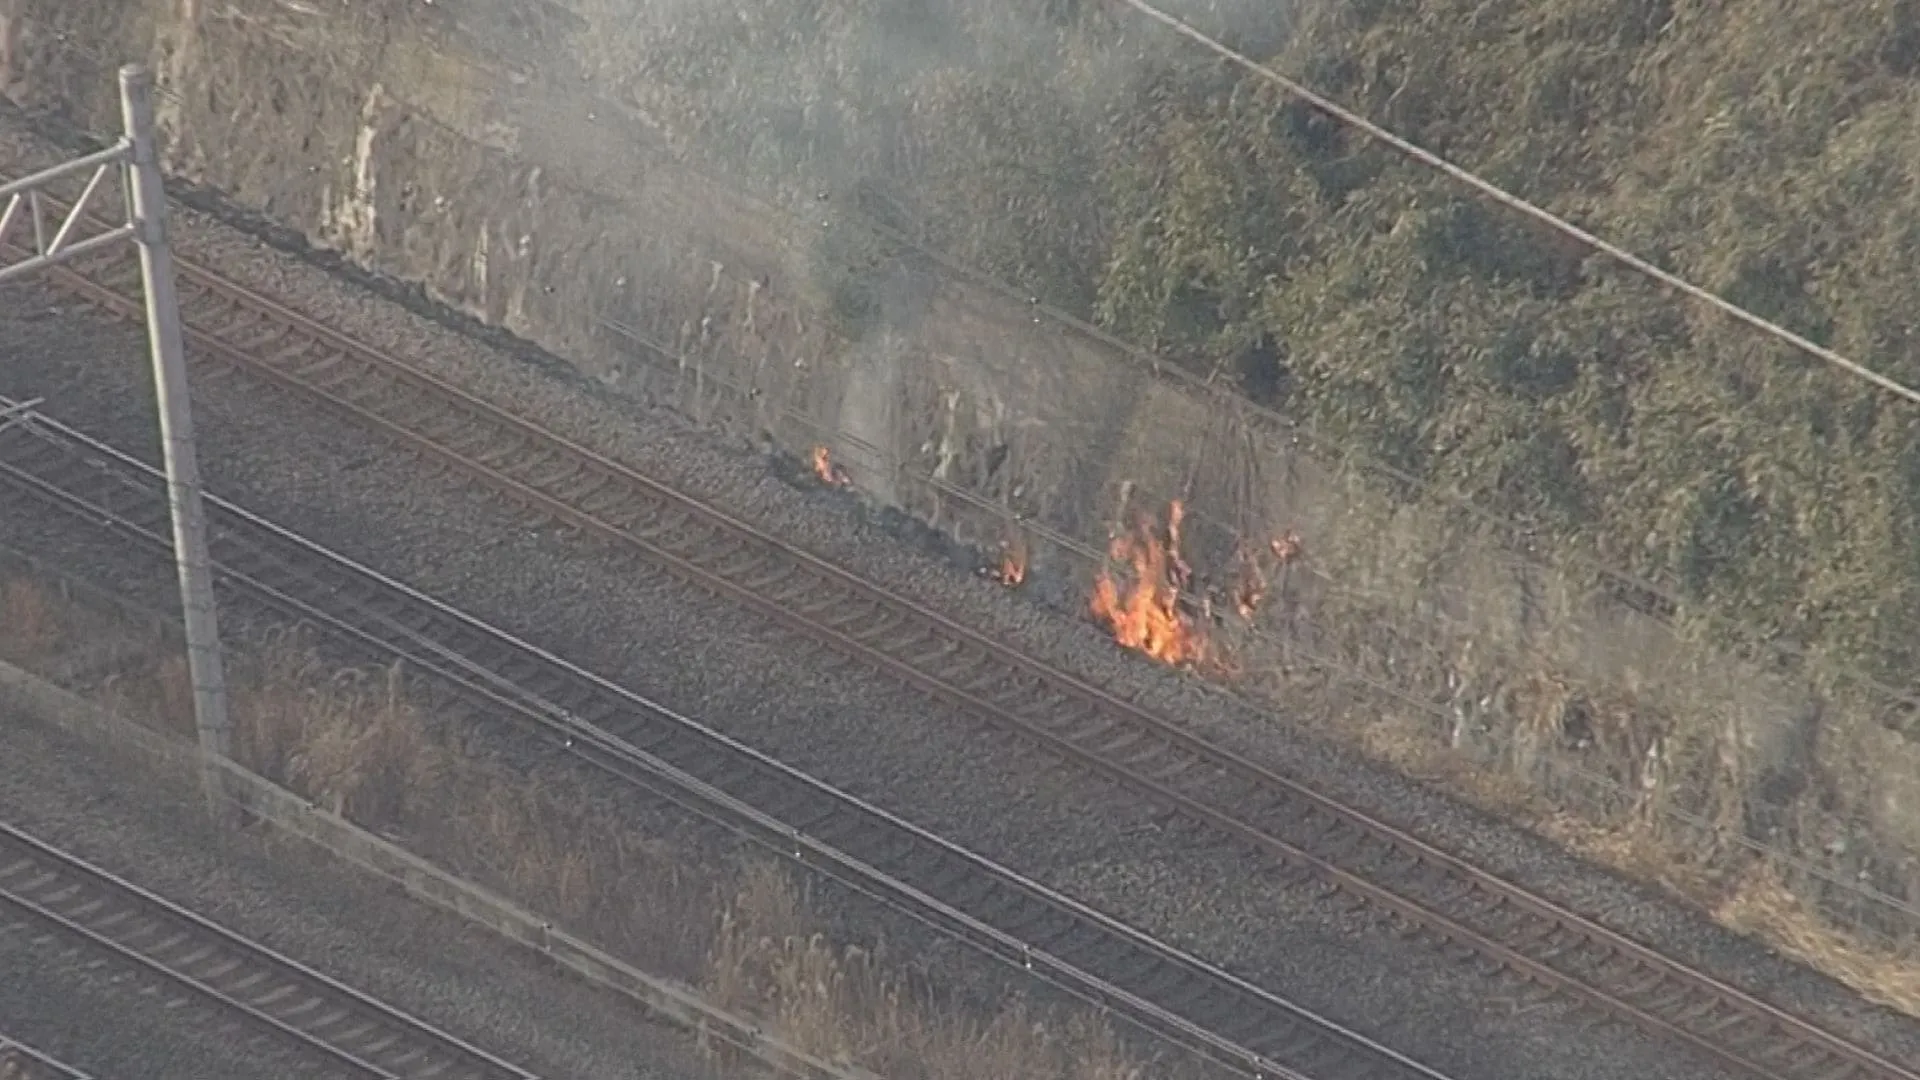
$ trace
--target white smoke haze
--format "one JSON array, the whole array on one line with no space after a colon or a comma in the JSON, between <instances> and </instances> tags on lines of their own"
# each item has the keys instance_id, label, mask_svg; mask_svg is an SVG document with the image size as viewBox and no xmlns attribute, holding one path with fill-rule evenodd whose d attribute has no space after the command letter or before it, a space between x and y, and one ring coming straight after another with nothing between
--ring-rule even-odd
<instances>
[{"instance_id":1,"label":"white smoke haze","mask_svg":"<svg viewBox=\"0 0 1920 1080\"><path fill-rule=\"evenodd\" d=\"M1129 160L1129 144L1155 82L1201 74L1230 86L1232 77L1191 45L1120 5L1103 0L791 0L737 3L714 0L571 0L597 28L588 61L608 87L685 151L724 169L746 189L792 206L824 204L830 214L857 214L913 236L1073 311L1089 311L1098 270L1109 249L1108 175ZM1288 5L1267 0L1169 0L1166 9L1258 55L1284 44ZM830 258L858 264L860 252L842 249Z\"/></svg>"}]
</instances>

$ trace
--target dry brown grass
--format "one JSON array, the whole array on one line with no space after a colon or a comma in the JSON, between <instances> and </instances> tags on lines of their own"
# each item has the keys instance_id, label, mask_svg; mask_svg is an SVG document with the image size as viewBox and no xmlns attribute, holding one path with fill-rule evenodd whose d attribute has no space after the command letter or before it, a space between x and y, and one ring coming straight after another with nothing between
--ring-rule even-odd
<instances>
[{"instance_id":1,"label":"dry brown grass","mask_svg":"<svg viewBox=\"0 0 1920 1080\"><path fill-rule=\"evenodd\" d=\"M1445 777L1456 793L1490 807L1513 806L1515 820L1713 913L1745 882L1755 860L1807 864L1833 882L1801 897L1808 926L1882 952L1890 977L1862 985L1855 963L1815 964L1879 996L1914 955L1920 920L1920 818L1886 808L1914 803L1899 786L1920 762L1915 744L1889 746L1890 729L1920 723L1829 655L1811 654L1795 664L1740 655L1728 642L1754 639L1722 616L1695 610L1673 625L1633 612L1606 596L1592 562L1543 550L1484 515L1459 513L1450 499L1389 497L1379 476L1302 450L1288 429L1225 400L1177 392L1141 377L1121 399L1166 423L1096 452L1071 423L1011 433L995 421L968 428L970 410L925 387L911 391L926 427L921 456L875 457L912 513L964 542L1045 527L1066 539L1033 552L1044 577L1092 572L1107 539L1075 506L1088 475L1104 476L1149 503L1187 499L1189 541L1219 550L1194 562L1223 575L1237 544L1297 530L1307 552L1268 598L1258 638L1240 666L1268 702L1418 776ZM773 414L806 430L788 449L816 444L828 429L799 381L735 402L731 412L700 403L722 385L702 368L697 377L667 374L667 388L691 414L751 434ZM1095 369L1026 331L1025 311L1003 323L957 322L941 332L1054 367L1075 380ZM1001 480L970 480L939 450L972 439L1015 446ZM712 306L719 334L741 331L739 312ZM1009 492L1026 489L1036 503L1016 522ZM1056 515L1042 492L1066 492L1068 511ZM1343 682L1329 707L1318 696L1329 679ZM1455 746L1443 734L1454 723L1470 729ZM1805 936L1765 934L1783 950ZM922 356L945 356L931 330ZM1872 944L1906 922L1905 939Z\"/></svg>"},{"instance_id":2,"label":"dry brown grass","mask_svg":"<svg viewBox=\"0 0 1920 1080\"><path fill-rule=\"evenodd\" d=\"M458 726L432 707L394 670L338 669L296 635L268 638L232 664L235 757L249 768L535 910L644 969L698 986L722 1007L753 1016L791 1042L828 1060L857 1064L882 1075L912 1075L944 1080L1016 1076L1069 1080L1133 1080L1148 1068L1094 1014L1037 1009L1014 999L986 1016L931 1001L871 950L833 943L784 866L757 855L718 859L644 832L613 811L560 795L501 759L467 747ZM124 673L92 691L97 700L142 723L183 736L192 730L183 664L169 658L149 670Z\"/></svg>"},{"instance_id":3,"label":"dry brown grass","mask_svg":"<svg viewBox=\"0 0 1920 1080\"><path fill-rule=\"evenodd\" d=\"M1548 794L1535 771L1511 758L1528 753L1524 745L1511 750L1506 760L1477 764L1449 742L1432 716L1380 692L1314 678L1311 672L1270 670L1253 688L1311 714L1375 759L1467 799L1472 805L1529 829L1598 864L1655 887L1680 902L1696 907L1727 927L1757 939L1855 989L1871 1001L1920 1017L1920 949L1911 938L1892 938L1838 926L1832 915L1809 904L1789 886L1778 857L1727 840L1702 822L1687 829L1686 819L1664 812L1661 787L1643 788L1639 799L1621 800L1612 779L1560 772L1564 789ZM1572 794L1565 787L1600 788L1612 797L1604 800ZM1565 697L1549 686L1535 688L1542 701ZM1586 814L1569 811L1569 804L1588 806ZM1605 801L1611 812L1590 809Z\"/></svg>"},{"instance_id":4,"label":"dry brown grass","mask_svg":"<svg viewBox=\"0 0 1920 1080\"><path fill-rule=\"evenodd\" d=\"M1196 535L1208 514L1241 530L1299 529L1322 581L1316 595L1274 600L1301 632L1276 646L1290 672L1265 689L1285 712L1316 715L1329 673L1372 685L1332 695L1338 736L1698 905L1720 914L1764 866L1817 867L1783 882L1804 925L1740 924L1782 949L1838 938L1879 954L1880 977L1840 954L1817 965L1920 1016L1900 977L1920 946L1920 824L1909 779L1920 766L1920 714L1911 689L1912 496L1885 487L1913 433L1829 438L1832 409L1872 414L1860 389L1642 289L1601 275L1552 300L1533 294L1562 258L1399 167L1374 169L1352 143L1268 122L1277 103L1249 86L1221 95L1207 65L1169 76L1134 116L1119 169L1070 121L1106 39L1093 22L1053 38L1037 79L982 67L969 47L919 67L909 86L872 50L868 0L841 0L750 47L721 15L598 43L637 104L696 151L730 163L729 183L764 184L812 204L811 155L845 165L913 205L914 232L1034 296L1102 298L1109 330L1218 371L1263 330L1282 342L1318 455L1265 424L1231 422L1234 404L1153 398L1153 453L1089 438L1075 411L1034 413L1029 434L959 420L1000 408L994 392L958 391L928 444L1013 444L1001 484L1078 499L1091 475L1187 499ZM1685 273L1800 328L1826 325L1839 349L1878 356L1910 323L1904 290L1828 284L1906 282L1912 246L1888 242L1886 222L1911 218L1912 185L1894 184L1915 84L1885 18L1781 3L1696 12L1655 33L1635 4L1469 4L1311 9L1279 62L1410 134L1426 130L1453 152L1525 178L1530 196L1601 223ZM1118 381L1109 365L1090 378L1014 314L992 329L937 308L910 347L944 371L944 332L1090 387ZM1595 597L1595 559L1680 590L1696 582L1681 626L1664 628ZM765 135L795 78L853 110L788 143ZM1430 498L1343 459L1355 449L1431 478ZM1000 154L966 157L981 102L1009 126ZM1082 514L1027 506L1027 516L1100 549ZM1314 193L1334 175L1366 184L1368 206ZM890 471L964 475L906 451ZM913 101L911 131L863 104ZM1707 492L1745 491L1764 512L1733 513ZM1485 84L1468 98L1420 93L1464 76ZM1779 638L1808 645L1797 662L1749 646ZM852 249L820 260L852 274L876 260ZM1111 190L1097 195L1073 161L1091 154ZM931 495L922 516L940 525L963 500ZM1018 213L976 214L983 194L1014 200ZM1009 157L1051 183L1033 187L995 163ZM1851 669L1864 663L1909 700L1874 689ZM986 481L952 480L989 505L1001 498ZM1461 499L1526 528L1454 512ZM1785 237L1765 222L1832 221ZM1465 69L1419 62L1437 55L1473 55ZM1457 721L1477 730L1451 746L1441 732ZM948 23L949 43L977 28L963 16ZM1024 145L1032 129L1061 136L1053 146ZM739 347L738 372L753 364L758 340ZM1488 126L1487 100L1517 122ZM1552 368L1568 374L1557 390L1537 381ZM1082 199L1114 199L1088 218ZM710 304L722 337L730 312Z\"/></svg>"},{"instance_id":5,"label":"dry brown grass","mask_svg":"<svg viewBox=\"0 0 1920 1080\"><path fill-rule=\"evenodd\" d=\"M889 972L874 954L858 947L837 948L814 928L789 875L769 863L755 863L742 870L735 898L723 911L710 953L708 989L720 1004L760 1011L767 1000L778 1002L771 1018L805 1050L830 1060L856 1062L887 1076L916 1075L936 1080L1012 1076L1057 1077L1063 1080L1130 1080L1148 1074L1136 1056L1116 1040L1110 1028L1091 1014L1050 1015L1017 1002L988 1019L933 1023L903 980Z\"/></svg>"},{"instance_id":6,"label":"dry brown grass","mask_svg":"<svg viewBox=\"0 0 1920 1080\"><path fill-rule=\"evenodd\" d=\"M45 589L30 580L15 578L0 582L0 659L24 666L30 666L59 652L67 644L68 630L65 618Z\"/></svg>"},{"instance_id":7,"label":"dry brown grass","mask_svg":"<svg viewBox=\"0 0 1920 1080\"><path fill-rule=\"evenodd\" d=\"M1768 864L1756 863L1746 878L1713 913L1726 924L1771 941L1790 954L1831 973L1878 1003L1913 1014L1920 999L1920 953L1909 951L1904 958L1887 956L1885 948L1836 931L1806 910L1806 905L1782 883L1780 874Z\"/></svg>"}]
</instances>

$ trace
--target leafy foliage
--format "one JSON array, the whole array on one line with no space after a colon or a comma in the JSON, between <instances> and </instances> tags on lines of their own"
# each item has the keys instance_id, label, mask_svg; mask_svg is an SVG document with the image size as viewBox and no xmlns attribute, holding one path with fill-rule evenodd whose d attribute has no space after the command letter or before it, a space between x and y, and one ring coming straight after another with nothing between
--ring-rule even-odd
<instances>
[{"instance_id":1,"label":"leafy foliage","mask_svg":"<svg viewBox=\"0 0 1920 1080\"><path fill-rule=\"evenodd\" d=\"M697 4L622 59L638 103L766 188L881 191L895 222L922 239L1202 369L1230 372L1301 420L1318 441L1362 452L1519 521L1550 546L1622 563L1708 609L1908 685L1920 652L1920 411L1611 267L1137 20L1095 4L1012 5L1000 0L813 0L750 13ZM1780 0L1714 6L1671 0L1303 0L1283 41L1266 51L1275 66L1416 141L1710 289L1908 384L1920 383L1911 282L1919 280L1920 0L1830 6Z\"/></svg>"}]
</instances>

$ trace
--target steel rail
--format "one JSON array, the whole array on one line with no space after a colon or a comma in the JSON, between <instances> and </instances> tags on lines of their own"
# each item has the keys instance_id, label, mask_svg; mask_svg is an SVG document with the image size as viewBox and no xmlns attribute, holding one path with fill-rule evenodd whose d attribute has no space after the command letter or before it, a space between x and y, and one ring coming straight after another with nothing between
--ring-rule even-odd
<instances>
[{"instance_id":1,"label":"steel rail","mask_svg":"<svg viewBox=\"0 0 1920 1080\"><path fill-rule=\"evenodd\" d=\"M93 1080L88 1074L10 1037L0 1034L0 1080Z\"/></svg>"},{"instance_id":2,"label":"steel rail","mask_svg":"<svg viewBox=\"0 0 1920 1080\"><path fill-rule=\"evenodd\" d=\"M218 584L329 631L385 661L400 658L460 689L479 705L512 711L594 766L647 788L784 856L790 856L956 939L1012 964L1167 1040L1249 1075L1291 1080L1446 1080L1446 1076L1264 988L1201 961L1053 890L836 789L745 745L222 500L209 496L210 539ZM42 416L0 433L0 481L161 552L170 549L162 475L146 464Z\"/></svg>"},{"instance_id":3,"label":"steel rail","mask_svg":"<svg viewBox=\"0 0 1920 1080\"><path fill-rule=\"evenodd\" d=\"M989 725L1028 739L1365 904L1406 932L1682 1045L1763 1080L1920 1080L1916 1072L1613 930L1187 731L1171 721L1006 645L553 433L198 266L179 261L190 349L327 407L546 516L625 547L702 588L748 607L851 660L894 675ZM129 319L140 310L123 265L104 261L55 270L58 288Z\"/></svg>"},{"instance_id":4,"label":"steel rail","mask_svg":"<svg viewBox=\"0 0 1920 1080\"><path fill-rule=\"evenodd\" d=\"M14 910L92 948L169 981L298 1045L303 1051L360 1076L385 1080L534 1080L534 1075L432 1026L9 825L0 822L0 911Z\"/></svg>"}]
</instances>

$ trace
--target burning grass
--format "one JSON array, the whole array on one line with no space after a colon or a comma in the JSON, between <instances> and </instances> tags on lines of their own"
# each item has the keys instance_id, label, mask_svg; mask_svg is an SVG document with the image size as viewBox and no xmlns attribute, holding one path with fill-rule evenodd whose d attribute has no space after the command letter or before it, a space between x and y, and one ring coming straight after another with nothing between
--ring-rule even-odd
<instances>
[{"instance_id":1,"label":"burning grass","mask_svg":"<svg viewBox=\"0 0 1920 1080\"><path fill-rule=\"evenodd\" d=\"M1111 566L1100 569L1091 602L1092 612L1112 633L1117 643L1165 663L1180 666L1197 666L1208 658L1208 640L1204 626L1181 607L1182 593L1190 587L1192 571L1180 552L1180 533L1184 512L1182 502L1171 503L1164 528L1143 514L1134 533L1115 536L1109 544L1109 561L1126 569L1117 577Z\"/></svg>"},{"instance_id":2,"label":"burning grass","mask_svg":"<svg viewBox=\"0 0 1920 1080\"><path fill-rule=\"evenodd\" d=\"M1000 562L988 572L994 580L1009 588L1017 588L1025 582L1027 576L1030 556L1024 535L1017 535L1002 542Z\"/></svg>"},{"instance_id":3,"label":"burning grass","mask_svg":"<svg viewBox=\"0 0 1920 1080\"><path fill-rule=\"evenodd\" d=\"M1909 964L1920 928L1920 706L1907 664L1878 669L1891 694L1846 670L1845 656L1898 656L1915 638L1893 630L1920 608L1902 600L1912 529L1886 518L1885 463L1830 437L1822 410L1859 392L1791 362L1777 367L1737 335L1701 334L1689 314L1602 276L1558 300L1541 299L1538 270L1568 285L1562 258L1495 267L1484 244L1452 244L1465 219L1394 171L1378 176L1379 212L1405 225L1352 241L1339 214L1317 232L1340 272L1263 285L1240 231L1312 207L1247 149L1276 134L1207 94L1170 98L1161 154L1124 163L1148 199L1115 217L1041 214L1099 249L1097 220L1159 220L1174 205L1181 227L1116 233L1117 247L1048 264L974 242L979 225L1014 223L1016 248L1037 234L1028 218L978 214L966 193L913 184L915 231L933 247L1044 297L1043 265L1100 269L1097 324L1118 337L1156 344L1152 363L1214 360L1207 382L1237 366L1253 397L1282 403L1305 428L1254 415L1235 395L1174 388L1113 356L1032 332L1025 308L974 318L957 279L903 347L907 434L886 446L902 506L968 544L1002 527L979 507L1004 506L1075 544L1105 545L1087 511L1089 488L1122 480L1183 498L1200 563L1226 566L1209 525L1244 533L1242 587L1213 598L1171 579L1173 538L1161 523L1116 539L1094 582L1093 614L1123 646L1212 674L1215 662L1246 689L1324 733L1490 806L1523 806L1521 822L1552 835L1577 816L1583 851L1674 889L1710 913L1759 866L1815 868L1780 874L1810 919L1882 951L1890 969ZM692 39L728 58L720 25L686 28L655 56L607 58L642 87L681 85ZM1737 70L1778 68L1767 20L1707 18L1693 27ZM1636 587L1595 573L1600 560L1662 585L1707 584L1668 626L1617 601ZM1026 376L990 361L977 366L983 389L955 390L939 374L961 343L985 356L1015 357L1070 390L1020 403ZM1875 76L1876 30L1857 20L1828 52L1823 85ZM755 418L786 408L809 425L782 443L805 451L830 419L795 380L750 403ZM1313 558L1287 583L1252 562L1279 521L1305 536ZM718 305L689 306L713 316L741 371L759 371L766 337ZM752 109L756 92L736 86L731 101L649 99L686 132L719 130L692 115ZM1211 306L1187 281L1199 264L1253 275L1221 292L1264 299ZM1679 186L1669 208L1705 205L1686 189L1726 169L1655 169ZM808 29L808 61L861 67L830 48L839 31ZM832 289L886 261L832 251ZM1506 88L1529 84L1524 51L1489 56ZM953 97L948 72L937 108L1005 110L1005 96ZM1083 167L1024 171L1022 176L1070 178L1055 194L1081 205ZM967 460L969 443L1015 446L1004 469ZM1621 410L1569 406L1597 392L1661 405ZM1692 91L1668 103L1667 136L1695 121ZM1642 148L1723 154L1721 142L1653 139ZM1426 32L1417 19L1386 20L1372 45ZM1856 124L1851 151L1883 151L1889 141ZM745 170L784 188L794 162ZM871 235L844 209L830 235ZM831 338L793 335L783 345L835 351ZM667 374L683 394L709 384L705 367L696 378ZM1029 164L1061 152L1058 140L1025 149ZM1671 363L1618 366L1618 356L1670 355ZM1685 49L1673 35L1652 34L1643 49ZM1057 129L1047 92L1030 111ZM1354 283L1346 302L1326 291L1330 279ZM1247 343L1286 339L1285 358ZM1017 182L994 168L984 190ZM1746 421L1700 426L1701 413Z\"/></svg>"},{"instance_id":4,"label":"burning grass","mask_svg":"<svg viewBox=\"0 0 1920 1080\"><path fill-rule=\"evenodd\" d=\"M1314 718L1316 731L1328 732L1417 779L1433 781L1590 859L1646 883L1852 987L1871 1000L1920 1018L1920 943L1909 930L1884 932L1866 921L1845 927L1809 895L1844 903L1856 887L1745 838L1753 809L1741 794L1752 781L1720 748L1720 728L1702 733L1681 725L1681 716L1734 716L1763 689L1684 668L1685 678L1654 686L1648 669L1638 695L1582 672L1620 658L1593 655L1570 612L1542 611L1524 650L1497 632L1470 635L1464 619L1452 628L1459 652L1430 656L1396 635L1408 620L1388 594L1374 594L1374 608L1352 609L1357 597L1311 565L1299 534L1287 528L1260 545L1235 537L1223 581L1212 584L1190 563L1183 544L1192 519L1177 500L1162 523L1142 515L1133 533L1117 536L1093 578L1091 611L1120 645L1160 661L1232 681L1237 691ZM1822 827L1817 817L1783 818L1775 829L1802 836ZM1471 616L1496 610L1503 597L1485 587ZM1443 691L1424 700L1405 688L1431 681ZM1335 637L1318 628L1330 617L1342 628ZM1837 833L1828 851L1843 851L1846 833ZM1685 664L1683 651L1667 648L1670 663Z\"/></svg>"},{"instance_id":5,"label":"burning grass","mask_svg":"<svg viewBox=\"0 0 1920 1080\"><path fill-rule=\"evenodd\" d=\"M828 1060L857 1064L884 1076L921 1076L951 1080L1017 1076L1066 1080L1134 1080L1150 1066L1091 1013L1038 1008L1016 998L984 1011L932 998L885 958L884 949L837 945L787 868L754 851L722 859L643 830L612 808L553 794L572 790L475 747L468 730L434 707L395 670L338 669L293 634L265 638L233 665L234 756L246 766L472 880L499 891L646 970L694 985L722 1007L753 1016L789 1041ZM191 705L183 663L171 659L79 689L124 716L185 738L191 731ZM0 624L0 657L53 656L75 611L41 587L18 579L3 583L9 618ZM1154 1075L1201 1076L1198 1065L1152 1069Z\"/></svg>"},{"instance_id":6,"label":"burning grass","mask_svg":"<svg viewBox=\"0 0 1920 1080\"><path fill-rule=\"evenodd\" d=\"M1303 551L1299 536L1288 530L1259 549L1243 543L1236 548L1229 583L1221 589L1199 587L1193 569L1181 549L1185 504L1177 500L1170 502L1164 527L1154 518L1142 514L1133 533L1113 536L1108 547L1108 564L1096 571L1090 605L1093 616L1111 633L1118 644L1169 665L1193 668L1215 675L1231 675L1238 670L1228 651L1211 631L1229 608L1246 624L1251 624L1266 600L1276 574L1286 572Z\"/></svg>"},{"instance_id":7,"label":"burning grass","mask_svg":"<svg viewBox=\"0 0 1920 1080\"><path fill-rule=\"evenodd\" d=\"M1919 862L1902 853L1913 834L1898 762L1920 761L1898 729L1905 713L1859 686L1820 677L1815 661L1796 673L1714 652L1698 627L1626 613L1603 593L1487 553L1500 549L1481 534L1355 488L1337 493L1359 505L1331 513L1338 500L1303 483L1286 500L1301 529L1233 529L1179 501L1115 539L1091 578L1091 611L1121 646L1224 682L1252 701L1280 706L1275 716L1305 718L1313 737L1330 737L1639 881L1848 984L1872 1000L1920 1018ZM1258 492L1227 493L1252 505ZM1318 536L1310 554L1299 534Z\"/></svg>"},{"instance_id":8,"label":"burning grass","mask_svg":"<svg viewBox=\"0 0 1920 1080\"><path fill-rule=\"evenodd\" d=\"M844 469L833 461L830 449L823 445L816 445L811 452L811 465L813 473L821 483L834 488L845 488L851 486L851 479Z\"/></svg>"}]
</instances>

